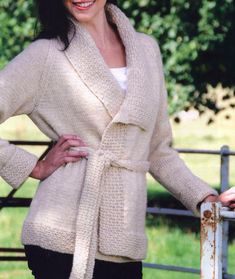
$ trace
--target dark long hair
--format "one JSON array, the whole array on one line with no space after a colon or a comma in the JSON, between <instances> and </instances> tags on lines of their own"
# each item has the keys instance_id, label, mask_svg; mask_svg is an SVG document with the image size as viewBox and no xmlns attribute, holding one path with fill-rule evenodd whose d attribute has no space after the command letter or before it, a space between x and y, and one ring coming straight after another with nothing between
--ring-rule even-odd
<instances>
[{"instance_id":1,"label":"dark long hair","mask_svg":"<svg viewBox=\"0 0 235 279\"><path fill-rule=\"evenodd\" d=\"M36 0L37 19L35 40L40 39L46 39L59 38L64 45L64 50L68 48L70 41L68 35L70 30L73 30L73 34L75 34L75 28L72 22L68 17L68 13L64 5L64 0ZM111 3L117 5L117 0L107 0L107 3Z\"/></svg>"}]
</instances>

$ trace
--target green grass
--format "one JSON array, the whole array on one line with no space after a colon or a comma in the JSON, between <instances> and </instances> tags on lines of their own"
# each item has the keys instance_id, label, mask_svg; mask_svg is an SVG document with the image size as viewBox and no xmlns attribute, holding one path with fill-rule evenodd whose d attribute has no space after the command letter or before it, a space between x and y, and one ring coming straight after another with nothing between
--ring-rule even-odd
<instances>
[{"instance_id":1,"label":"green grass","mask_svg":"<svg viewBox=\"0 0 235 279\"><path fill-rule=\"evenodd\" d=\"M0 278L3 279L31 279L35 278L30 274L32 273L28 270L27 263L25 262L20 262L12 264L3 262L0 267Z\"/></svg>"},{"instance_id":2,"label":"green grass","mask_svg":"<svg viewBox=\"0 0 235 279\"><path fill-rule=\"evenodd\" d=\"M199 234L199 227L198 222L190 219L155 217L148 215L146 231L149 239L149 247L146 261L160 264L175 265L199 268L200 251ZM235 126L235 114L233 117L228 121L218 118L217 122L209 126L205 126L206 120L206 116L196 120L183 122L179 125L173 123L174 147L183 148L191 148L218 149L223 145L228 145L235 151L235 144L233 133ZM27 212L27 208L5 208L0 213L0 247L22 247L20 241L20 236L22 224ZM197 175L206 181L215 188L219 188L220 180L219 173L220 161L219 157L206 155L181 155L191 170ZM9 120L0 127L0 134L2 138L9 139L47 140L46 136L42 135L35 127L35 126L24 117L17 117ZM149 185L148 190L148 194L149 200L152 205L165 207L175 205L180 207L180 203L176 203L174 199L167 193L165 189L148 176ZM30 272L27 268L26 262L0 262L0 279L28 279L32 278ZM144 269L144 279L193 279L199 278L199 275L186 274L177 272L170 272L158 270ZM30 178L27 183L18 190L15 197L32 197L36 189L36 181ZM235 243L232 238L229 247L229 273L235 273ZM231 158L230 163L230 184L235 186L235 167L234 169L235 158ZM0 179L0 196L5 196L12 189ZM38 155L43 152L43 148L28 149Z\"/></svg>"}]
</instances>

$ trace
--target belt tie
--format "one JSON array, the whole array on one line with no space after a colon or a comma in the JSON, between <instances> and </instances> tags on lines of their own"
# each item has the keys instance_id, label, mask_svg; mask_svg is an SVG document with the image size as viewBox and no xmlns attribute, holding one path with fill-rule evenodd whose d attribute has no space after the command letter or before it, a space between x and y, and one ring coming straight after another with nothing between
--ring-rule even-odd
<instances>
[{"instance_id":1,"label":"belt tie","mask_svg":"<svg viewBox=\"0 0 235 279\"><path fill-rule=\"evenodd\" d=\"M75 248L74 253L72 270L69 279L92 279L98 238L98 217L102 191L102 182L104 170L112 166L114 167L125 168L132 171L143 172L147 172L149 169L149 161L120 160L116 155L109 151L100 150L96 150L86 147L81 147L79 148L73 148L82 151L87 151L89 154L83 188L79 204L76 225Z\"/></svg>"}]
</instances>

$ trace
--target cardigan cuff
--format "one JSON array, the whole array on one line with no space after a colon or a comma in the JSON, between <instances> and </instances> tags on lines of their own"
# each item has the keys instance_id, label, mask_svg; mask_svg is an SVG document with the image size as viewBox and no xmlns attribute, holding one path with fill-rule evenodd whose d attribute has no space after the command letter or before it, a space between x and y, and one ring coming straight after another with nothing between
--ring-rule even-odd
<instances>
[{"instance_id":1,"label":"cardigan cuff","mask_svg":"<svg viewBox=\"0 0 235 279\"><path fill-rule=\"evenodd\" d=\"M11 158L8 161L2 168L0 171L0 176L10 185L15 189L19 188L23 182L27 179L32 171L36 165L38 160L37 156L26 151L25 150L18 147L15 147L15 151Z\"/></svg>"},{"instance_id":2,"label":"cardigan cuff","mask_svg":"<svg viewBox=\"0 0 235 279\"><path fill-rule=\"evenodd\" d=\"M201 204L202 204L204 199L208 196L210 195L217 196L219 195L217 191L212 188L211 187L211 191L209 191L202 196L199 202L198 202L196 207L195 210L194 214L199 217L200 217Z\"/></svg>"}]
</instances>

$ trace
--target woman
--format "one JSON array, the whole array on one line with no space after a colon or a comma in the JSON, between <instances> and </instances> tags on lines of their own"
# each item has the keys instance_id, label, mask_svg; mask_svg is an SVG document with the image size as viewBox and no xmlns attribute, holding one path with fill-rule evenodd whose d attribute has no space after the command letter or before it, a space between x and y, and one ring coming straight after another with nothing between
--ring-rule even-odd
<instances>
[{"instance_id":1,"label":"woman","mask_svg":"<svg viewBox=\"0 0 235 279\"><path fill-rule=\"evenodd\" d=\"M103 0L83 0L47 1L37 0L39 16L42 28L38 38L8 64L0 74L0 118L1 122L13 115L27 114L31 119L55 144L44 160L38 161L37 157L3 140L0 141L0 175L14 188L18 188L28 176L41 180L23 225L22 242L25 246L29 267L36 279L58 278L83 279L111 278L134 279L142 278L142 269L141 260L146 257L147 243L145 231L146 191L146 172L148 171L188 208L197 215L201 201L219 201L234 208L234 189L220 196L204 182L190 172L178 155L170 146L172 138L167 112L167 103L160 52L157 43L152 37L136 32L133 28L129 20L117 6Z\"/></svg>"}]
</instances>

